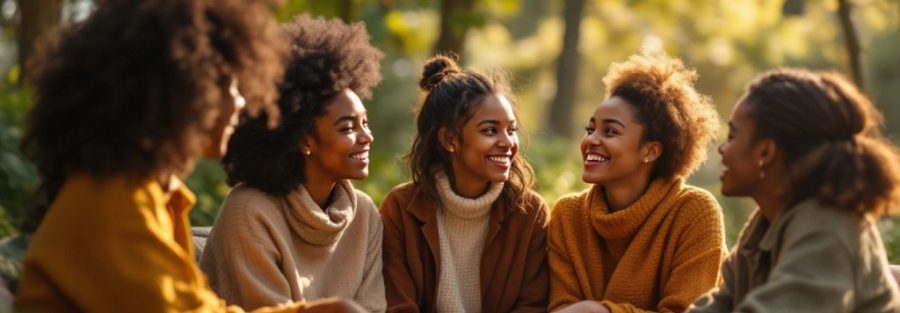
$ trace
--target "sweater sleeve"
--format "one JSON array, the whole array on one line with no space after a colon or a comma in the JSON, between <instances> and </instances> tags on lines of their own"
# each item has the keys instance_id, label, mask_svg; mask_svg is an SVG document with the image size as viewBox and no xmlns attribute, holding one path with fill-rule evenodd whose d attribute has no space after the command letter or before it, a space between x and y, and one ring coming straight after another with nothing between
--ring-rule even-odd
<instances>
[{"instance_id":1,"label":"sweater sleeve","mask_svg":"<svg viewBox=\"0 0 900 313\"><path fill-rule=\"evenodd\" d=\"M80 206L74 204L75 209L61 209L45 220L33 242L26 260L23 279L16 301L19 309L36 308L47 312L67 311L73 308L86 312L122 312L124 308L131 312L244 312L239 307L229 307L209 289L191 255L172 237L173 227L187 226L186 216L172 218L161 208L155 208L137 199L150 197L139 193L132 198L128 195L111 194L100 195L99 206L86 210L80 210ZM276 308L267 308L265 312L296 312L302 303Z\"/></svg>"},{"instance_id":2,"label":"sweater sleeve","mask_svg":"<svg viewBox=\"0 0 900 313\"><path fill-rule=\"evenodd\" d=\"M731 312L733 309L734 294L731 288L734 284L734 272L736 252L733 252L726 260L723 264L722 269L723 280L724 282L719 288L715 289L700 297L688 310L688 312L695 313L714 313Z\"/></svg>"},{"instance_id":3,"label":"sweater sleeve","mask_svg":"<svg viewBox=\"0 0 900 313\"><path fill-rule=\"evenodd\" d=\"M702 193L686 202L685 207L679 213L685 217L680 220L677 233L670 239L675 241L676 247L668 277L665 281L661 291L660 300L657 305L657 312L683 312L698 298L716 286L719 280L720 270L720 265L725 256L724 243L724 234L721 211L711 195ZM625 312L629 313L648 312L629 304L601 301L614 313Z\"/></svg>"},{"instance_id":4,"label":"sweater sleeve","mask_svg":"<svg viewBox=\"0 0 900 313\"><path fill-rule=\"evenodd\" d=\"M549 225L549 245L548 259L550 267L550 302L548 307L548 311L553 311L558 310L586 298L578 285L577 275L572 264L571 256L567 250L566 245L566 234L564 229L577 205L576 200L572 198L564 198L558 201L551 212L551 217Z\"/></svg>"},{"instance_id":5,"label":"sweater sleeve","mask_svg":"<svg viewBox=\"0 0 900 313\"><path fill-rule=\"evenodd\" d=\"M223 205L206 245L201 261L201 268L209 275L210 283L215 291L229 303L250 309L291 302L292 298L289 281L279 266L282 256L271 236L281 233L270 228L269 217L265 212L278 212L274 207L267 207L271 202L259 200L260 198L243 195L235 196L233 192Z\"/></svg>"},{"instance_id":6,"label":"sweater sleeve","mask_svg":"<svg viewBox=\"0 0 900 313\"><path fill-rule=\"evenodd\" d=\"M416 287L411 276L410 270L406 262L406 253L403 245L405 238L402 228L401 205L392 192L385 199L380 209L383 221L383 269L387 306L387 312L419 312L420 310L416 301L418 296Z\"/></svg>"},{"instance_id":7,"label":"sweater sleeve","mask_svg":"<svg viewBox=\"0 0 900 313\"><path fill-rule=\"evenodd\" d=\"M524 277L523 282L524 286L522 287L515 306L510 312L545 312L547 305L549 293L549 277L547 255L547 239L548 209L545 203L540 199L538 199L538 213L535 220L536 224L529 243L528 255L526 260Z\"/></svg>"},{"instance_id":8,"label":"sweater sleeve","mask_svg":"<svg viewBox=\"0 0 900 313\"><path fill-rule=\"evenodd\" d=\"M380 217L370 200L369 202L370 206L365 208L371 210L369 217L371 221L365 264L364 277L355 297L358 302L370 312L386 312L385 285L382 270L383 258L382 253L383 231L383 226Z\"/></svg>"}]
</instances>

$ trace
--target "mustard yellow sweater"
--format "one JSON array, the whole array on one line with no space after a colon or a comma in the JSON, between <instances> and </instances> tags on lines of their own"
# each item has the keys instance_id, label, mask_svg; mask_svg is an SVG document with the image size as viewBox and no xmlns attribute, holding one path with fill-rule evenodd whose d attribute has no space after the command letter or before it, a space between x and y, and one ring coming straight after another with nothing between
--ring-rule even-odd
<instances>
[{"instance_id":1,"label":"mustard yellow sweater","mask_svg":"<svg viewBox=\"0 0 900 313\"><path fill-rule=\"evenodd\" d=\"M156 181L131 181L121 177L98 180L85 175L75 175L65 182L30 244L23 262L23 273L16 297L16 308L29 312L244 312L239 307L228 306L210 290L204 277L194 262L194 254L187 213L194 203L194 196L185 186L167 195ZM264 309L259 312L296 312L303 304L294 304L276 309Z\"/></svg>"},{"instance_id":2,"label":"mustard yellow sweater","mask_svg":"<svg viewBox=\"0 0 900 313\"><path fill-rule=\"evenodd\" d=\"M584 192L564 197L557 202L551 214L549 241L549 260L551 272L551 296L549 310L553 311L582 300L599 300L613 312L682 312L696 299L715 286L719 280L721 262L726 254L721 210L712 195L698 188L684 185L680 179L674 181L654 180L643 195L629 207L610 213L607 207L602 187L597 185Z\"/></svg>"}]
</instances>

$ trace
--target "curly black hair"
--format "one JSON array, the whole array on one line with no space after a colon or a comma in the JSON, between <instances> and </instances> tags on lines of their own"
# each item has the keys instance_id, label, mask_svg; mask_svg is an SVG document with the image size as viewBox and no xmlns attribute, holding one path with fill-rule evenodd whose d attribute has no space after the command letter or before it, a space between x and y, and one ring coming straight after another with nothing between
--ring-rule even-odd
<instances>
[{"instance_id":1,"label":"curly black hair","mask_svg":"<svg viewBox=\"0 0 900 313\"><path fill-rule=\"evenodd\" d=\"M416 131L411 149L405 158L409 164L414 184L418 185L426 196L438 199L435 177L436 172L442 171L452 177L452 155L441 146L439 138L440 129L446 129L451 136L457 136L462 142L461 131L463 126L472 116L485 97L496 94L501 94L512 100L508 82L501 74L486 75L470 69L460 68L453 56L440 55L430 58L423 67L422 76L418 85L425 94L419 105L416 120ZM521 152L513 157L509 180L504 186L499 200L506 205L514 207L524 203L526 193L533 185L533 170Z\"/></svg>"},{"instance_id":2,"label":"curly black hair","mask_svg":"<svg viewBox=\"0 0 900 313\"><path fill-rule=\"evenodd\" d=\"M222 161L228 177L227 182L232 186L242 182L271 194L283 196L305 181L305 157L299 150L299 144L306 135L314 135L314 120L322 116L331 99L342 90L350 89L364 99L371 97L370 89L381 81L380 63L384 53L369 44L369 37L362 22L347 24L337 19L314 18L302 14L282 28L292 45L284 78L279 85L280 97L278 104L282 112L280 128L267 129L264 116L253 118L245 115L230 140L228 150Z\"/></svg>"},{"instance_id":3,"label":"curly black hair","mask_svg":"<svg viewBox=\"0 0 900 313\"><path fill-rule=\"evenodd\" d=\"M27 231L35 228L68 176L77 172L99 177L125 175L135 179L145 179L165 172L186 173L203 150L198 145L224 105L233 103L227 87L236 79L250 111L263 110L277 115L275 84L282 74L286 44L278 32L269 2L237 0L156 0L152 1L103 1L92 15L84 21L61 30L57 37L40 47L31 65L37 101L27 117L22 147L24 154L36 163L41 182L36 199L37 205L22 228Z\"/></svg>"}]
</instances>

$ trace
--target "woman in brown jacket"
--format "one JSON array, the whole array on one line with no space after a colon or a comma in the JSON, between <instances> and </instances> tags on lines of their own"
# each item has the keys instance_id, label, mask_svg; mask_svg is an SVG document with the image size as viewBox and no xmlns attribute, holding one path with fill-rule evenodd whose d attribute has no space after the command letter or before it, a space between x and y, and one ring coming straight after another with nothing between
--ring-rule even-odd
<instances>
[{"instance_id":1,"label":"woman in brown jacket","mask_svg":"<svg viewBox=\"0 0 900 313\"><path fill-rule=\"evenodd\" d=\"M540 312L546 309L549 286L546 243L547 208L542 199L530 189L533 173L527 162L518 153L518 121L508 98L508 88L503 80L458 67L452 59L440 55L429 60L424 68L420 86L425 93L417 115L417 133L408 157L414 181L396 187L384 200L381 211L384 220L383 271L389 312Z\"/></svg>"}]
</instances>

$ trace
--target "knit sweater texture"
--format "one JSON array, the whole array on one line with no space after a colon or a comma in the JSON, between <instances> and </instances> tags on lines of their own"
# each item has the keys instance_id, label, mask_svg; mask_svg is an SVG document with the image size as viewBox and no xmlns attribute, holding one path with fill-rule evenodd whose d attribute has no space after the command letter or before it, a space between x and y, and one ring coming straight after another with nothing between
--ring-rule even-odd
<instances>
[{"instance_id":1,"label":"knit sweater texture","mask_svg":"<svg viewBox=\"0 0 900 313\"><path fill-rule=\"evenodd\" d=\"M239 185L227 197L213 227L201 260L201 268L208 274L211 286L228 302L251 308L303 300L307 301L331 297L337 297L354 300L371 312L383 312L386 308L382 270L381 244L383 228L379 214L371 199L363 193L354 189L349 181L341 180L335 186L332 203L323 210L316 204L302 185L286 196L274 196L246 185Z\"/></svg>"},{"instance_id":2,"label":"knit sweater texture","mask_svg":"<svg viewBox=\"0 0 900 313\"><path fill-rule=\"evenodd\" d=\"M492 183L485 194L477 198L471 199L457 195L453 190L446 175L439 173L436 177L436 185L441 203L437 215L440 246L440 253L445 256L440 271L436 300L437 312L481 312L480 259L471 257L481 255L488 230L490 206L498 198L504 183Z\"/></svg>"},{"instance_id":3,"label":"knit sweater texture","mask_svg":"<svg viewBox=\"0 0 900 313\"><path fill-rule=\"evenodd\" d=\"M726 254L721 210L712 195L702 189L684 185L680 179L672 181L658 179L653 181L643 195L629 207L613 212L609 211L602 186L596 185L582 193L566 196L559 200L552 211L549 240L549 259L551 271L551 298L549 310L556 310L582 300L599 300L613 312L682 312L696 299L717 285L720 280L719 268Z\"/></svg>"}]
</instances>

